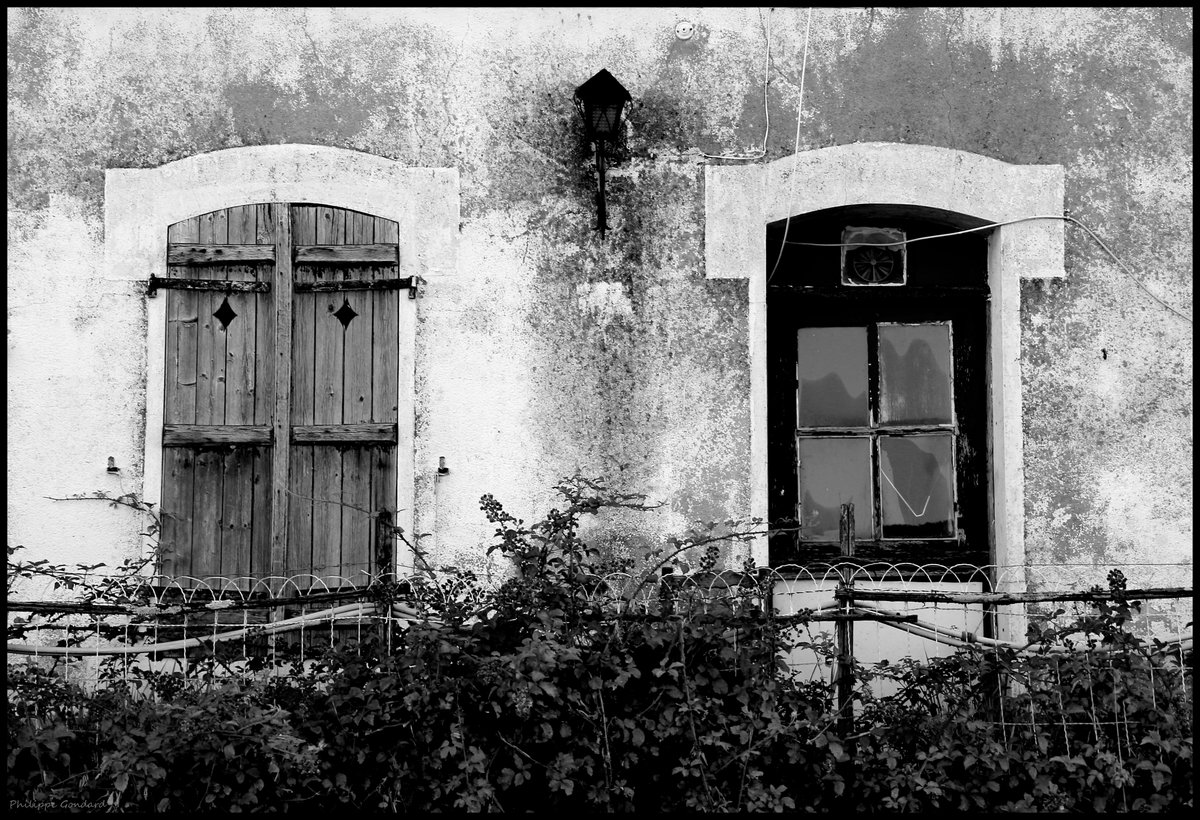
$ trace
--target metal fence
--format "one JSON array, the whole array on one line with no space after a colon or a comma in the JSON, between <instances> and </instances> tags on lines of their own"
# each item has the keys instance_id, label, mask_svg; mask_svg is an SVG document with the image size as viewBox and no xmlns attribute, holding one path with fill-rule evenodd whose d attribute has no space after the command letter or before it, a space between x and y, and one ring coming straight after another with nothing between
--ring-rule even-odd
<instances>
[{"instance_id":1,"label":"metal fence","mask_svg":"<svg viewBox=\"0 0 1200 820\"><path fill-rule=\"evenodd\" d=\"M1159 661L1164 675L1180 669L1191 646L1191 589L1181 585L1190 578L1190 565L1018 566L860 564L847 561L820 567L784 566L654 577L617 573L594 579L588 591L609 617L709 612L730 614L732 606L769 613L794 623L798 640L811 648L791 652L787 661L798 675L847 685L852 663L862 667L909 658L924 662L965 648L1020 650L1027 645L1026 632L1033 621L1065 623L1092 610L1108 570L1119 569L1126 575L1130 597L1142 602L1134 631L1163 643ZM216 660L227 673L245 673L289 659L309 661L322 645L339 638L361 638L368 629L387 623L386 637L454 603L469 609L483 606L494 587L453 577L376 578L364 574L353 578L321 578L311 575L282 578L89 578L85 588L104 587L103 600L8 601L9 663L92 661L76 668L93 671L97 660L109 658L128 675L135 670L211 670ZM810 647L831 645L839 660L834 664ZM876 694L891 693L885 680ZM379 592L386 587L392 594L384 601Z\"/></svg>"}]
</instances>

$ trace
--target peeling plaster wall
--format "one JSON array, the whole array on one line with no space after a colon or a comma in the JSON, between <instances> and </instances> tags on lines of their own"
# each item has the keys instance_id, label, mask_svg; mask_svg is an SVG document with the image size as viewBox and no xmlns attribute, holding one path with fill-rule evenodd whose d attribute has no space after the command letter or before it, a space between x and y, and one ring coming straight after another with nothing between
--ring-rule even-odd
<instances>
[{"instance_id":1,"label":"peeling plaster wall","mask_svg":"<svg viewBox=\"0 0 1200 820\"><path fill-rule=\"evenodd\" d=\"M824 9L813 12L801 118L797 124L806 11L793 9L638 9L222 9L9 9L8 539L42 558L114 562L139 550L137 521L98 502L54 502L44 496L140 490L146 363L144 298L131 284L102 278L103 178L108 167L150 167L202 152L246 145L301 142L367 151L408 165L458 168L462 180L459 270L423 297L417 334L417 524L439 560L478 567L491 531L476 504L489 491L527 520L548 509L555 480L579 470L666 503L658 513L600 521L613 549L622 553L700 520L747 514L750 481L746 282L703 278L703 153L742 153L763 147L766 29L772 46L767 161L812 148L869 140L925 144L970 151L1012 163L1064 165L1067 203L1154 293L1191 317L1192 13L1186 9ZM1031 563L1190 562L1192 535L1192 326L1154 302L1081 230L1067 230L1066 280L1022 283L1026 552ZM625 159L609 172L609 239L592 232L594 175L570 92L605 66L635 97ZM672 31L682 17L697 22L697 36L679 42ZM446 456L451 474L434 479L438 456ZM122 472L104 471L110 455Z\"/></svg>"}]
</instances>

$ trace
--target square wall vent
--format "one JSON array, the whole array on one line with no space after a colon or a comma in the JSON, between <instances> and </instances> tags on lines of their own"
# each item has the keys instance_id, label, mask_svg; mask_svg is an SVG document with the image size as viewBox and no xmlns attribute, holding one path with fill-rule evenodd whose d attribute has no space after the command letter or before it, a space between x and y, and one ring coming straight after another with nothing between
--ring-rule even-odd
<instances>
[{"instance_id":1,"label":"square wall vent","mask_svg":"<svg viewBox=\"0 0 1200 820\"><path fill-rule=\"evenodd\" d=\"M842 233L841 264L841 284L851 286L893 286L906 284L906 256L905 233L897 229L862 227L846 227Z\"/></svg>"}]
</instances>

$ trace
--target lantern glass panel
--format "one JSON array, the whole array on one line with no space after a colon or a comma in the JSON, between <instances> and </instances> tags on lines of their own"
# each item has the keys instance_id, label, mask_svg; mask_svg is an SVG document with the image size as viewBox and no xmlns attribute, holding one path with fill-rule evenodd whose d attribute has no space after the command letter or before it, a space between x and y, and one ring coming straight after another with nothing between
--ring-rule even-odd
<instances>
[{"instance_id":1,"label":"lantern glass panel","mask_svg":"<svg viewBox=\"0 0 1200 820\"><path fill-rule=\"evenodd\" d=\"M593 131L597 136L606 137L615 133L622 107L622 102L597 105L591 109L591 126Z\"/></svg>"}]
</instances>

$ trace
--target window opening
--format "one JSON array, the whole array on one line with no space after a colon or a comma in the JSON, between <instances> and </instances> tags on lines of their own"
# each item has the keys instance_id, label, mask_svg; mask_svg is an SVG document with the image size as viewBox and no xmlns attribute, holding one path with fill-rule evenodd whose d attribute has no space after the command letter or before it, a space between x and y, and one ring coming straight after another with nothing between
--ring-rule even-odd
<instances>
[{"instance_id":1,"label":"window opening","mask_svg":"<svg viewBox=\"0 0 1200 820\"><path fill-rule=\"evenodd\" d=\"M776 530L769 543L772 564L824 562L837 559L841 504L854 503L856 554L861 560L894 563L987 564L991 557L987 369L987 237L976 233L884 251L889 255L860 277L853 272L854 253L873 249L841 247L848 242L895 241L946 232L948 214L915 208L883 205L833 209L793 219L787 238L821 245L785 244L778 272L768 287L768 514ZM786 228L783 221L768 226L768 257L773 257Z\"/></svg>"}]
</instances>

